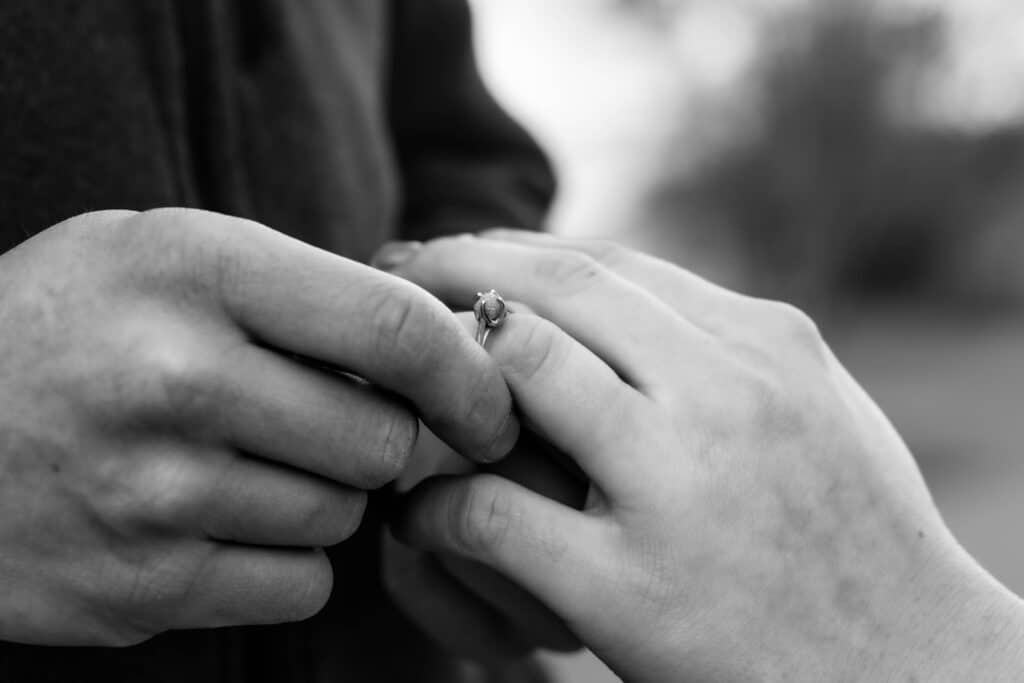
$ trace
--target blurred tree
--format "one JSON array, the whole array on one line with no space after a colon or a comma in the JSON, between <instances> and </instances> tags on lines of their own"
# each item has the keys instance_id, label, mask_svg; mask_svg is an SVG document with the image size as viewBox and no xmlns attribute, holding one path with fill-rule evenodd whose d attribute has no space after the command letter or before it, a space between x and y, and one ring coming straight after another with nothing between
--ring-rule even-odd
<instances>
[{"instance_id":1,"label":"blurred tree","mask_svg":"<svg viewBox=\"0 0 1024 683\"><path fill-rule=\"evenodd\" d=\"M892 116L893 98L913 96L915 83L945 50L944 17L934 14L888 21L861 2L826 2L786 18L773 35L754 81L758 89L759 122L753 134L720 152L691 187L679 192L679 201L694 204L734 230L754 273L757 293L794 300L821 315L855 299L912 293L949 295L951 287L971 291L971 277L963 277L964 257L995 220L1006 230L1008 202L1019 194L1006 189L1024 181L1024 130L997 131L981 135L908 123ZM895 83L908 89L894 92Z\"/></svg>"}]
</instances>

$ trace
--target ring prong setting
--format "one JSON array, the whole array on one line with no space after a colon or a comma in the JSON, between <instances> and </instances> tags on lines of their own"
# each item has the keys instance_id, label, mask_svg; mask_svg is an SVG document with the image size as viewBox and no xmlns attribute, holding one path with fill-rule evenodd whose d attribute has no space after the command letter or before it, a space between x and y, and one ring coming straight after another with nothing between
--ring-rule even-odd
<instances>
[{"instance_id":1,"label":"ring prong setting","mask_svg":"<svg viewBox=\"0 0 1024 683\"><path fill-rule=\"evenodd\" d=\"M491 330L500 327L506 320L510 310L503 298L493 289L486 292L478 292L476 301L473 307L474 314L477 321L476 341L484 346Z\"/></svg>"}]
</instances>

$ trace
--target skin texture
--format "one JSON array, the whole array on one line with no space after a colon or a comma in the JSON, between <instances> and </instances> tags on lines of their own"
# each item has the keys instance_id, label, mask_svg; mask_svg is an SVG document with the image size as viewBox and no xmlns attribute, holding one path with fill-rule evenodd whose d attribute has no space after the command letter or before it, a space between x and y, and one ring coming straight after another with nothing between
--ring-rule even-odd
<instances>
[{"instance_id":1,"label":"skin texture","mask_svg":"<svg viewBox=\"0 0 1024 683\"><path fill-rule=\"evenodd\" d=\"M170 629L280 622L308 617L322 608L332 589L332 570L321 548L340 542L356 531L365 505L366 491L387 484L404 469L415 441L418 415L457 450L481 461L493 461L508 451L519 433L508 390L495 364L439 301L405 281L303 244L255 223L207 212L169 209L143 213L104 212L79 216L43 232L0 258L0 640L53 645L129 645Z\"/></svg>"},{"instance_id":2,"label":"skin texture","mask_svg":"<svg viewBox=\"0 0 1024 683\"><path fill-rule=\"evenodd\" d=\"M399 543L385 530L382 542L384 583L393 599L412 621L454 654L483 664L493 671L521 671L530 660L529 655L539 648L565 652L577 650L582 645L562 619L530 593L484 564L453 553L430 553ZM422 430L410 465L398 480L399 490L406 491L429 475L487 472L515 481L549 498L574 506L582 506L587 493L586 481L562 462L559 455L529 430L524 430L515 448L505 459L492 465L477 465L463 458L427 430ZM515 680L549 680L549 676L541 674L525 678L519 673Z\"/></svg>"},{"instance_id":3,"label":"skin texture","mask_svg":"<svg viewBox=\"0 0 1024 683\"><path fill-rule=\"evenodd\" d=\"M472 292L494 287L520 311L489 339L488 349L502 369L525 424L577 464L591 484L585 501L575 507L539 494L512 479L484 472L429 478L410 491L392 527L395 538L419 551L465 558L494 569L525 588L565 621L571 631L627 681L904 681L1017 680L1024 665L1021 602L984 572L957 544L938 514L910 453L879 409L833 357L811 320L788 305L740 296L655 259L606 244L574 242L510 231L388 248L381 265L419 284L460 309L472 305Z\"/></svg>"}]
</instances>

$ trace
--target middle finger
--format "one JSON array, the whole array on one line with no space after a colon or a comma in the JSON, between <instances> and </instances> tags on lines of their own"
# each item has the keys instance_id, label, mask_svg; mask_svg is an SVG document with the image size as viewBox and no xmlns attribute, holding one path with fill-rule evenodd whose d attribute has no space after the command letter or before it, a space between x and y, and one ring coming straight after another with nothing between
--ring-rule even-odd
<instances>
[{"instance_id":1,"label":"middle finger","mask_svg":"<svg viewBox=\"0 0 1024 683\"><path fill-rule=\"evenodd\" d=\"M480 237L503 242L522 244L545 248L576 251L589 255L609 269L643 288L669 305L681 315L712 334L725 335L749 318L756 309L758 300L715 284L684 268L642 252L629 249L610 241L571 239L545 233L507 229L494 229L481 232Z\"/></svg>"}]
</instances>

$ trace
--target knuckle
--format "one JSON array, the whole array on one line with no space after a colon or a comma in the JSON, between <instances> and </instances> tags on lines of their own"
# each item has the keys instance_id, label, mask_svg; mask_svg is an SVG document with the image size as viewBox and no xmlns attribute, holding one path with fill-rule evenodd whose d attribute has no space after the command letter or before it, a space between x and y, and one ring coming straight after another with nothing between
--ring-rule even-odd
<instances>
[{"instance_id":1,"label":"knuckle","mask_svg":"<svg viewBox=\"0 0 1024 683\"><path fill-rule=\"evenodd\" d=\"M139 553L127 570L128 575L119 585L119 603L127 607L126 614L135 616L135 624L139 629L152 632L164 630L177 608L190 602L196 593L201 588L203 575L213 560L216 551L211 547L202 549L192 546L174 544L158 550L152 549Z\"/></svg>"},{"instance_id":2,"label":"knuckle","mask_svg":"<svg viewBox=\"0 0 1024 683\"><path fill-rule=\"evenodd\" d=\"M396 410L382 421L379 452L372 465L372 470L368 475L366 484L371 488L378 488L391 482L400 476L406 468L412 455L418 435L418 419L405 410Z\"/></svg>"},{"instance_id":3,"label":"knuckle","mask_svg":"<svg viewBox=\"0 0 1024 683\"><path fill-rule=\"evenodd\" d=\"M602 265L590 255L581 252L568 250L549 250L539 257L534 269L534 273L542 286L557 289L565 293L571 293L579 291L591 285L595 279L602 274Z\"/></svg>"},{"instance_id":4,"label":"knuckle","mask_svg":"<svg viewBox=\"0 0 1024 683\"><path fill-rule=\"evenodd\" d=\"M158 254L166 265L171 264L180 265L193 260L194 255L192 247L203 243L198 224L198 219L204 212L194 209L176 207L151 209L137 214L120 224L123 229L122 237L131 249L137 250L141 242L147 244L154 253Z\"/></svg>"},{"instance_id":5,"label":"knuckle","mask_svg":"<svg viewBox=\"0 0 1024 683\"><path fill-rule=\"evenodd\" d=\"M629 256L631 252L624 247L614 242L605 240L595 240L587 244L586 248L586 252L598 263L608 267L614 267L623 263Z\"/></svg>"},{"instance_id":6,"label":"knuckle","mask_svg":"<svg viewBox=\"0 0 1024 683\"><path fill-rule=\"evenodd\" d=\"M100 210L79 214L59 223L46 231L43 235L60 235L63 240L68 240L77 247L89 245L104 249L108 249L118 244L123 234L125 226L138 216L138 212L123 210Z\"/></svg>"},{"instance_id":7,"label":"knuckle","mask_svg":"<svg viewBox=\"0 0 1024 683\"><path fill-rule=\"evenodd\" d=\"M138 214L136 220L157 229L179 232L192 230L198 218L208 213L202 210L183 207L162 207L147 210Z\"/></svg>"},{"instance_id":8,"label":"knuckle","mask_svg":"<svg viewBox=\"0 0 1024 683\"><path fill-rule=\"evenodd\" d=\"M145 509L145 515L148 520L161 525L174 525L190 521L200 516L203 503L202 487L195 481L191 467L182 459L159 459L142 470L136 480L135 495L140 506Z\"/></svg>"},{"instance_id":9,"label":"knuckle","mask_svg":"<svg viewBox=\"0 0 1024 683\"><path fill-rule=\"evenodd\" d=\"M92 647L115 648L125 648L138 645L169 629L160 619L153 619L151 615L133 613L124 609L119 605L112 605L110 601L106 600L89 605L88 628L80 629L74 636L85 640L76 644Z\"/></svg>"},{"instance_id":10,"label":"knuckle","mask_svg":"<svg viewBox=\"0 0 1024 683\"><path fill-rule=\"evenodd\" d=\"M383 356L400 359L405 366L418 369L427 361L430 350L434 348L433 337L442 325L438 310L408 288L389 286L378 288L369 302L372 312L371 323L375 344Z\"/></svg>"},{"instance_id":11,"label":"knuckle","mask_svg":"<svg viewBox=\"0 0 1024 683\"><path fill-rule=\"evenodd\" d=\"M123 533L131 533L141 526L174 527L196 518L202 505L204 484L197 480L189 460L178 453L155 452L150 450L141 454L137 462L125 462L121 457L105 463L95 471L91 483L91 497L96 514L111 528Z\"/></svg>"},{"instance_id":12,"label":"knuckle","mask_svg":"<svg viewBox=\"0 0 1024 683\"><path fill-rule=\"evenodd\" d=\"M224 389L219 370L206 361L203 354L189 350L186 346L165 343L153 345L138 360L143 386L141 392L144 403L170 416L193 417L215 415L222 402Z\"/></svg>"},{"instance_id":13,"label":"knuckle","mask_svg":"<svg viewBox=\"0 0 1024 683\"><path fill-rule=\"evenodd\" d=\"M471 438L483 449L492 444L500 437L499 431L511 410L510 399L506 399L507 393L504 389L504 380L495 366L480 364L462 370L463 388L458 397L448 405L449 419L455 419L450 424L457 427L465 438Z\"/></svg>"},{"instance_id":14,"label":"knuckle","mask_svg":"<svg viewBox=\"0 0 1024 683\"><path fill-rule=\"evenodd\" d=\"M467 246L479 243L480 239L476 234L470 233L456 233L458 234L445 235L429 240L425 245L425 250L436 258L441 259L447 258L452 254L465 249Z\"/></svg>"},{"instance_id":15,"label":"knuckle","mask_svg":"<svg viewBox=\"0 0 1024 683\"><path fill-rule=\"evenodd\" d=\"M151 209L138 213L131 219L136 225L136 230L143 226L145 231L151 233L155 232L175 241L193 242L197 244L215 244L220 242L222 238L230 238L237 235L246 226L256 226L261 225L249 220L201 209L182 207L164 207ZM210 230L210 223L216 223L217 230ZM152 238L153 234L143 235Z\"/></svg>"},{"instance_id":16,"label":"knuckle","mask_svg":"<svg viewBox=\"0 0 1024 683\"><path fill-rule=\"evenodd\" d=\"M153 209L141 213L122 223L127 231L123 239L133 254L150 253L160 261L155 270L178 285L197 291L212 291L219 294L232 294L224 291L230 283L244 284L238 276L243 269L243 253L250 241L248 230L260 225L251 221L197 209L173 207Z\"/></svg>"},{"instance_id":17,"label":"knuckle","mask_svg":"<svg viewBox=\"0 0 1024 683\"><path fill-rule=\"evenodd\" d=\"M329 561L323 552L317 552L300 570L296 572L289 590L281 596L279 617L285 621L300 621L313 617L325 607L330 597L333 586L333 572Z\"/></svg>"},{"instance_id":18,"label":"knuckle","mask_svg":"<svg viewBox=\"0 0 1024 683\"><path fill-rule=\"evenodd\" d=\"M311 530L312 535L316 537L319 546L331 546L343 542L355 534L361 524L367 503L367 494L359 491L346 491L341 493L335 492L317 497L304 512L300 521L304 529Z\"/></svg>"},{"instance_id":19,"label":"knuckle","mask_svg":"<svg viewBox=\"0 0 1024 683\"><path fill-rule=\"evenodd\" d=\"M510 354L501 358L501 364L504 371L525 382L531 381L534 377L544 376L549 369L559 365L568 351L568 346L555 325L537 316L529 315L515 316L514 324L509 324L506 333L512 343L507 346L514 351Z\"/></svg>"},{"instance_id":20,"label":"knuckle","mask_svg":"<svg viewBox=\"0 0 1024 683\"><path fill-rule=\"evenodd\" d=\"M790 304L782 302L768 302L771 314L787 340L802 347L814 347L823 345L821 334L815 322L802 310Z\"/></svg>"},{"instance_id":21,"label":"knuckle","mask_svg":"<svg viewBox=\"0 0 1024 683\"><path fill-rule=\"evenodd\" d=\"M182 207L159 207L140 212L137 217L140 221L144 221L151 225L169 225L175 228L181 228L190 224L194 221L196 217L206 214L204 210Z\"/></svg>"},{"instance_id":22,"label":"knuckle","mask_svg":"<svg viewBox=\"0 0 1024 683\"><path fill-rule=\"evenodd\" d=\"M510 500L489 478L479 477L467 481L465 485L459 488L449 501L448 516L448 523L454 545L457 550L470 557L485 557L493 554L500 548L509 531L514 518L514 512Z\"/></svg>"},{"instance_id":23,"label":"knuckle","mask_svg":"<svg viewBox=\"0 0 1024 683\"><path fill-rule=\"evenodd\" d=\"M141 644L154 637L156 633L141 632L130 627L123 627L121 628L115 628L102 634L99 640L95 645L99 647L106 647L118 649L122 649L132 647Z\"/></svg>"}]
</instances>

